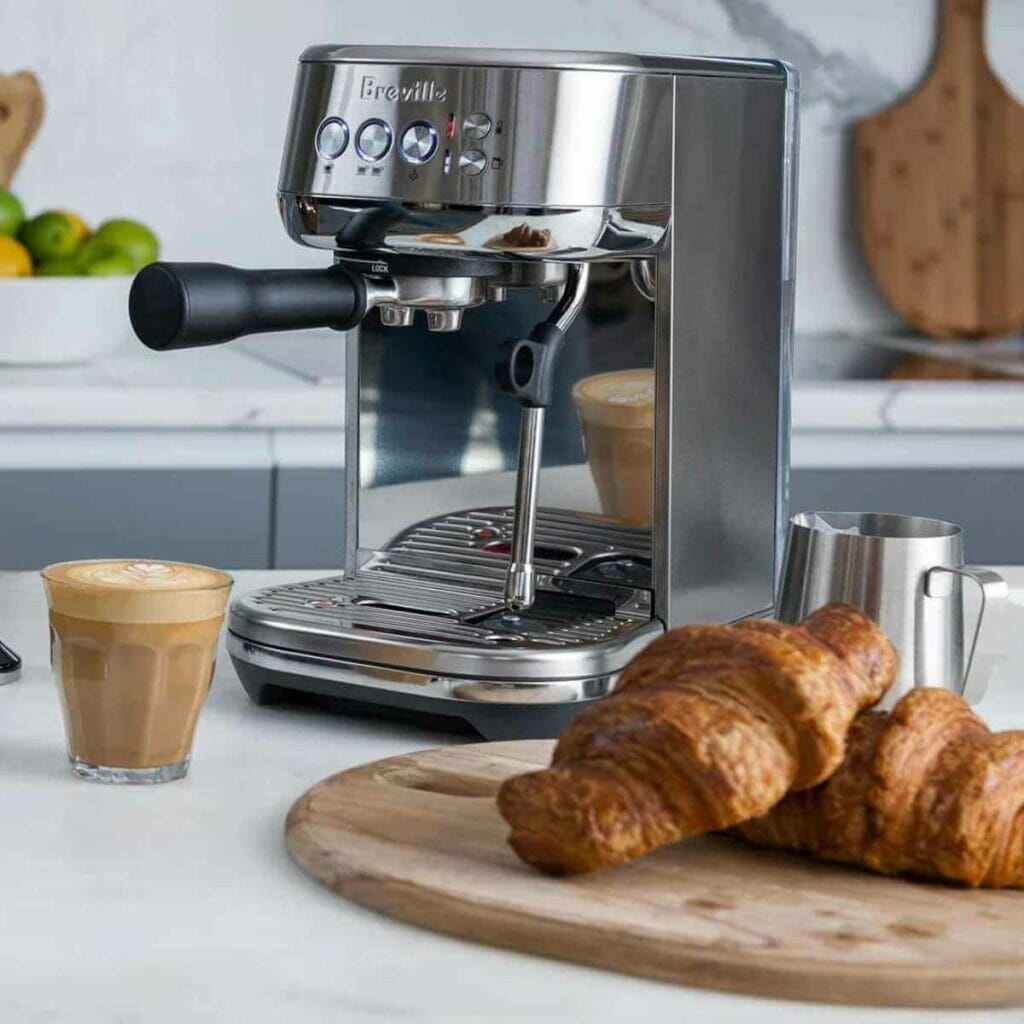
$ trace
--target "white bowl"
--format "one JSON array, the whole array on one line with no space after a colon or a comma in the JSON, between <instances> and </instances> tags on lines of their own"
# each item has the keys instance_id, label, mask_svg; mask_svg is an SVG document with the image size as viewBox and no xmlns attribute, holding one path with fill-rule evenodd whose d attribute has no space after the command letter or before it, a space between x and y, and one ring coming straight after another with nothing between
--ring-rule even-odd
<instances>
[{"instance_id":1,"label":"white bowl","mask_svg":"<svg viewBox=\"0 0 1024 1024\"><path fill-rule=\"evenodd\" d=\"M128 314L128 298L132 277L119 275L88 277L0 277L0 364L33 365L64 365L88 362L104 352L116 347L132 334Z\"/></svg>"}]
</instances>

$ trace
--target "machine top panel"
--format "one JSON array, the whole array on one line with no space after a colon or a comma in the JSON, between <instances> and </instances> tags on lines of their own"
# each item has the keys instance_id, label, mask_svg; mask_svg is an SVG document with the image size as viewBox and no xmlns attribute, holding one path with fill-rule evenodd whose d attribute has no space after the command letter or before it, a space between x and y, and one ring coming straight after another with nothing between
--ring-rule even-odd
<instances>
[{"instance_id":1,"label":"machine top panel","mask_svg":"<svg viewBox=\"0 0 1024 1024\"><path fill-rule=\"evenodd\" d=\"M707 57L673 57L661 55L555 50L476 49L451 47L401 46L370 46L323 44L308 47L299 59L305 63L368 63L470 67L544 68L554 70L581 70L724 76L789 80L795 75L793 69L782 61Z\"/></svg>"},{"instance_id":2,"label":"machine top panel","mask_svg":"<svg viewBox=\"0 0 1024 1024\"><path fill-rule=\"evenodd\" d=\"M769 93L781 100L797 83L786 64L777 61L652 57L629 55L415 47L320 47L306 50L300 61L278 188L281 210L289 234L300 243L339 251L479 254L509 260L590 260L655 252L667 228L673 189L673 163L705 131L703 108L693 99L712 84L735 96Z\"/></svg>"}]
</instances>

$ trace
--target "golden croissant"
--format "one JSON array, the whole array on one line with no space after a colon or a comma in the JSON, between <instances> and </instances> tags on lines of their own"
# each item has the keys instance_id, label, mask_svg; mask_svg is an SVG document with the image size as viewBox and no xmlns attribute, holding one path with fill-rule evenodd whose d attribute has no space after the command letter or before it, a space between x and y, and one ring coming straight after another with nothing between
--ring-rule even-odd
<instances>
[{"instance_id":1,"label":"golden croissant","mask_svg":"<svg viewBox=\"0 0 1024 1024\"><path fill-rule=\"evenodd\" d=\"M689 625L671 631L646 648L624 671L613 694L584 712L559 738L551 768L506 780L498 794L499 810L512 827L510 843L519 856L538 869L556 873L584 871L619 864L683 837L725 828L764 814L792 788L808 788L826 779L844 760L847 733L856 713L876 702L893 680L897 656L877 625L858 609L833 604L812 614L800 627L762 619L731 625Z\"/></svg>"},{"instance_id":2,"label":"golden croissant","mask_svg":"<svg viewBox=\"0 0 1024 1024\"><path fill-rule=\"evenodd\" d=\"M823 859L861 865L885 874L907 874L944 879L972 886L1024 886L1024 730L993 734L959 696L946 690L919 688L904 696L889 715L874 711L861 715L851 728L848 754L842 766L823 786L790 795L764 817L739 825L738 833L755 844L805 851Z\"/></svg>"}]
</instances>

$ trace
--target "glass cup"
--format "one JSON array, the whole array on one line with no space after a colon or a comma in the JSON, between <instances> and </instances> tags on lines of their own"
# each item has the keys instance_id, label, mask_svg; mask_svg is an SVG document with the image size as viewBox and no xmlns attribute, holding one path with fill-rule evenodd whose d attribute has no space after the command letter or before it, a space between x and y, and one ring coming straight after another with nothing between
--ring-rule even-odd
<instances>
[{"instance_id":1,"label":"glass cup","mask_svg":"<svg viewBox=\"0 0 1024 1024\"><path fill-rule=\"evenodd\" d=\"M49 607L51 660L62 703L69 759L78 776L111 783L156 783L181 778L187 773L196 721L212 681L218 637L232 582L230 575L211 568L185 563L120 559L70 562L48 566L41 573Z\"/></svg>"},{"instance_id":2,"label":"glass cup","mask_svg":"<svg viewBox=\"0 0 1024 1024\"><path fill-rule=\"evenodd\" d=\"M585 451L604 514L634 525L647 526L652 522L653 491L654 372L650 369L633 369L597 374L577 381L572 390L581 425Z\"/></svg>"}]
</instances>

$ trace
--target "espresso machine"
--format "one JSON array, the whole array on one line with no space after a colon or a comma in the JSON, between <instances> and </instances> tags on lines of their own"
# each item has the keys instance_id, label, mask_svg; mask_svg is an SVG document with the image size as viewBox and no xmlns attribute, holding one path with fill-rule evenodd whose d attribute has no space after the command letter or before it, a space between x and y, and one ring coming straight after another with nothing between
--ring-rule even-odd
<instances>
[{"instance_id":1,"label":"espresso machine","mask_svg":"<svg viewBox=\"0 0 1024 1024\"><path fill-rule=\"evenodd\" d=\"M770 610L786 515L788 464L788 372L793 300L797 85L794 70L779 61L595 53L324 45L308 48L300 59L278 187L280 215L292 239L334 256L322 269L246 270L205 263L152 263L133 282L129 313L140 340L157 351L214 344L256 332L335 327L345 363L344 565L331 576L242 595L230 607L227 648L246 691L259 704L302 692L332 706L459 720L491 738L553 735L587 704L609 693L628 660L665 629L691 621L731 621ZM569 393L574 378L632 366L654 371L650 523L625 522L604 514L588 470ZM377 521L401 500L413 510L401 529L379 537Z\"/></svg>"}]
</instances>

